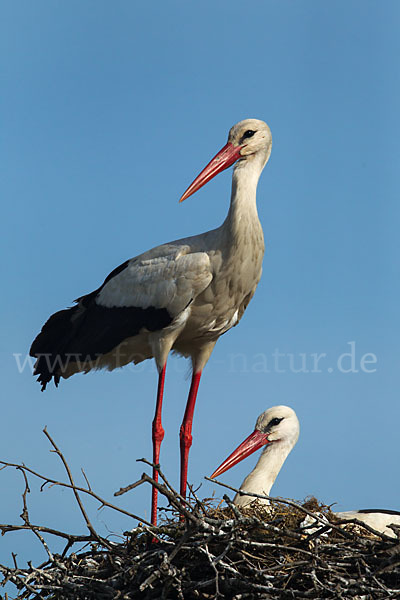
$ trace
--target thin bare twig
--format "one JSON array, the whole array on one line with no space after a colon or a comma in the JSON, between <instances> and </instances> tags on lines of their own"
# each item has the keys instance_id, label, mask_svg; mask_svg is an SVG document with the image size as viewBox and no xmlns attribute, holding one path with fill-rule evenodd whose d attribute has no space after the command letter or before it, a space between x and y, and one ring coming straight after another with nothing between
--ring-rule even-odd
<instances>
[{"instance_id":1,"label":"thin bare twig","mask_svg":"<svg viewBox=\"0 0 400 600\"><path fill-rule=\"evenodd\" d=\"M43 486L49 484L62 487L84 493L92 497L98 501L101 506L107 507L131 518L135 520L140 521L151 527L151 523L139 516L133 513L115 505L105 500L92 490L80 487L82 486L73 485L55 480L49 477L42 475L34 470L22 464L0 461L3 466L2 468L10 467L15 468L18 470L23 470L27 473L29 473L41 480L44 481Z\"/></svg>"},{"instance_id":2,"label":"thin bare twig","mask_svg":"<svg viewBox=\"0 0 400 600\"><path fill-rule=\"evenodd\" d=\"M92 525L84 507L74 482L71 471L67 462L65 458L60 450L48 432L46 426L43 431L53 447L55 452L61 460L67 473L68 478L70 482L75 498L86 523L87 527L94 538L99 542L109 547L108 543L100 538Z\"/></svg>"}]
</instances>

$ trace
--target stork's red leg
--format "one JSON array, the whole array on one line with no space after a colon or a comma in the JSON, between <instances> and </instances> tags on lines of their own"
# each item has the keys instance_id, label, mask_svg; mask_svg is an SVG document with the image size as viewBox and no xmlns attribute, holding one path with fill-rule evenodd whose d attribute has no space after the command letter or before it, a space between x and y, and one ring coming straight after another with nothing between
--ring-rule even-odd
<instances>
[{"instance_id":1,"label":"stork's red leg","mask_svg":"<svg viewBox=\"0 0 400 600\"><path fill-rule=\"evenodd\" d=\"M152 425L153 455L153 464L159 464L160 449L161 443L164 437L164 430L162 426L161 418L163 395L166 365L165 363L159 375L156 408L154 419ZM157 489L153 486L152 493L151 524L157 525L157 507L158 493ZM153 479L158 482L158 471L153 467Z\"/></svg>"},{"instance_id":2,"label":"stork's red leg","mask_svg":"<svg viewBox=\"0 0 400 600\"><path fill-rule=\"evenodd\" d=\"M191 433L192 429L192 423L194 411L198 389L202 372L198 371L193 373L188 399L184 416L180 431L180 443L181 463L180 492L181 496L186 497L188 461L189 450L192 444L192 437Z\"/></svg>"}]
</instances>

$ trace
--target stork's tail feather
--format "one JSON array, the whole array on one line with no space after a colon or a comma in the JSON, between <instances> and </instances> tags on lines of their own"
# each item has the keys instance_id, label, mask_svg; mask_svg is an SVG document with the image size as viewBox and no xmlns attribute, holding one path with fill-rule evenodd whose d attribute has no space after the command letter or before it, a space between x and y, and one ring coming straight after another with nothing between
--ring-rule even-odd
<instances>
[{"instance_id":1,"label":"stork's tail feather","mask_svg":"<svg viewBox=\"0 0 400 600\"><path fill-rule=\"evenodd\" d=\"M37 380L42 386L42 392L46 389L47 384L53 379L57 387L62 373L66 371L71 360L71 356L66 354L65 350L72 337L75 328L74 323L74 318L79 309L79 305L71 308L60 311L51 316L45 324L33 343L30 349L30 355L37 358L34 368L33 374L38 376Z\"/></svg>"}]
</instances>

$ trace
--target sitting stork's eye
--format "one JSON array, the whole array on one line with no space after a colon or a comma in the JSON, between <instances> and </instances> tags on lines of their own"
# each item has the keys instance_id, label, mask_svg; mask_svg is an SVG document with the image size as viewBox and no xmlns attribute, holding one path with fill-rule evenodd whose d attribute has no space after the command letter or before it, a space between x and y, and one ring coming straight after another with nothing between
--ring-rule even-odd
<instances>
[{"instance_id":1,"label":"sitting stork's eye","mask_svg":"<svg viewBox=\"0 0 400 600\"><path fill-rule=\"evenodd\" d=\"M268 428L279 425L283 418L273 418L268 424Z\"/></svg>"},{"instance_id":2,"label":"sitting stork's eye","mask_svg":"<svg viewBox=\"0 0 400 600\"><path fill-rule=\"evenodd\" d=\"M246 140L244 139L251 138L255 133L256 132L252 130L248 130L243 134L242 139L242 140Z\"/></svg>"}]
</instances>

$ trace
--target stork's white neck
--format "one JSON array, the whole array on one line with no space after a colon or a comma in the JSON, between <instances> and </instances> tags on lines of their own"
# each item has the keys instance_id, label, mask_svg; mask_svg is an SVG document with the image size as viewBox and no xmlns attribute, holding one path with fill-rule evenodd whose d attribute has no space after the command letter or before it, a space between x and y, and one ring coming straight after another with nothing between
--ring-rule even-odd
<instances>
[{"instance_id":1,"label":"stork's white neck","mask_svg":"<svg viewBox=\"0 0 400 600\"><path fill-rule=\"evenodd\" d=\"M292 441L279 440L266 446L261 455L255 467L242 483L240 489L245 491L263 495L268 495L282 466L293 447ZM255 501L255 498L250 496L241 496L237 494L234 500L235 504L242 506L247 505ZM260 503L269 504L269 500L259 500Z\"/></svg>"},{"instance_id":2,"label":"stork's white neck","mask_svg":"<svg viewBox=\"0 0 400 600\"><path fill-rule=\"evenodd\" d=\"M258 216L256 201L256 193L258 181L265 164L261 157L255 156L250 159L237 162L233 171L232 182L232 187L230 208L226 219L223 225L233 237L239 237L243 233L247 234L249 228L257 231L261 231L261 227Z\"/></svg>"}]
</instances>

